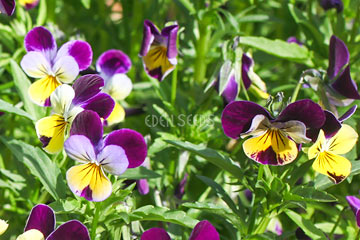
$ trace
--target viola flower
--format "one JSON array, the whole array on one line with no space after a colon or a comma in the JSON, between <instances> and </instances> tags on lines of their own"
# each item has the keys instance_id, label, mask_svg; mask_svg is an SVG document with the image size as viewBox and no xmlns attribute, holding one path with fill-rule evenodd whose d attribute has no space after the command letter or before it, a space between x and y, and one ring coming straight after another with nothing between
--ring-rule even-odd
<instances>
[{"instance_id":1,"label":"viola flower","mask_svg":"<svg viewBox=\"0 0 360 240\"><path fill-rule=\"evenodd\" d=\"M354 196L346 196L346 199L352 210L353 211L356 218L357 225L360 229L360 199Z\"/></svg>"},{"instance_id":2,"label":"viola flower","mask_svg":"<svg viewBox=\"0 0 360 240\"><path fill-rule=\"evenodd\" d=\"M140 179L136 181L137 189L138 187L138 192L142 195L147 195L149 192L149 185L147 179Z\"/></svg>"},{"instance_id":3,"label":"viola flower","mask_svg":"<svg viewBox=\"0 0 360 240\"><path fill-rule=\"evenodd\" d=\"M88 229L82 223L77 220L71 220L61 225L56 229L55 228L56 223L55 214L53 210L48 206L43 204L39 204L32 209L27 221L24 231L24 233L18 236L17 240L58 240L69 239L86 240L90 240Z\"/></svg>"},{"instance_id":4,"label":"viola flower","mask_svg":"<svg viewBox=\"0 0 360 240\"><path fill-rule=\"evenodd\" d=\"M37 104L48 107L50 94L60 85L64 83L72 83L75 79L80 71L88 68L92 61L92 50L90 45L86 42L78 40L66 42L57 52L57 44L51 33L45 27L35 27L26 35L24 43L27 53L20 62L22 68L28 76L41 80L35 81L30 87L28 91L30 98Z\"/></svg>"},{"instance_id":5,"label":"viola flower","mask_svg":"<svg viewBox=\"0 0 360 240\"><path fill-rule=\"evenodd\" d=\"M326 138L323 130L320 130L320 132L316 142L310 147L308 151L308 155L309 159L316 158L312 166L314 170L322 174L326 175L337 184L341 182L350 174L351 170L351 162L347 159L338 154L345 154L351 150L355 145L358 138L358 135L355 130L348 125L343 124L338 132L334 136L330 138Z\"/></svg>"},{"instance_id":6,"label":"viola flower","mask_svg":"<svg viewBox=\"0 0 360 240\"><path fill-rule=\"evenodd\" d=\"M59 85L50 97L53 112L52 115L38 120L35 125L37 134L43 145L44 150L50 153L58 153L63 147L65 136L77 114L86 109L95 111L101 117L105 119L109 116L115 104L112 98L107 93L100 93L101 89L104 85L104 81L100 76L92 74L85 75L76 80L72 87L66 84Z\"/></svg>"},{"instance_id":7,"label":"viola flower","mask_svg":"<svg viewBox=\"0 0 360 240\"><path fill-rule=\"evenodd\" d=\"M338 13L342 11L343 11L343 2L340 0L321 0L320 4L324 10L330 10L328 9L336 8L336 9Z\"/></svg>"},{"instance_id":8,"label":"viola flower","mask_svg":"<svg viewBox=\"0 0 360 240\"><path fill-rule=\"evenodd\" d=\"M6 231L8 227L8 223L5 221L1 219L0 220L0 236Z\"/></svg>"},{"instance_id":9,"label":"viola flower","mask_svg":"<svg viewBox=\"0 0 360 240\"><path fill-rule=\"evenodd\" d=\"M205 220L203 220L198 223L193 230L190 236L189 240L220 240L219 234L218 233L215 228L209 221ZM141 237L141 240L152 240L156 239L167 240L171 240L171 239L167 232L164 230L160 228L151 228L143 233Z\"/></svg>"},{"instance_id":10,"label":"viola flower","mask_svg":"<svg viewBox=\"0 0 360 240\"><path fill-rule=\"evenodd\" d=\"M284 165L290 163L296 159L299 147L296 145L312 141L306 135L306 129L320 128L325 121L325 116L321 107L317 104L310 100L300 100L290 104L281 112L277 118L273 118L266 109L255 103L247 101L236 101L231 103L226 106L222 114L222 124L225 134L229 137L236 139L240 137L253 136L243 143L243 148L246 155L250 158L261 164L279 165Z\"/></svg>"},{"instance_id":11,"label":"viola flower","mask_svg":"<svg viewBox=\"0 0 360 240\"><path fill-rule=\"evenodd\" d=\"M0 0L0 13L6 14L6 15L10 16L14 13L16 2L15 4L15 0Z\"/></svg>"},{"instance_id":12,"label":"viola flower","mask_svg":"<svg viewBox=\"0 0 360 240\"><path fill-rule=\"evenodd\" d=\"M115 101L115 105L113 110L109 117L107 118L106 123L110 125L123 121L125 117L125 110L118 102L124 99L131 93L133 85L130 79L126 74L131 67L131 61L129 57L124 53L122 51L113 49L105 52L98 58L96 65L97 70L103 78L105 82L105 85L102 91L109 94Z\"/></svg>"},{"instance_id":13,"label":"viola flower","mask_svg":"<svg viewBox=\"0 0 360 240\"><path fill-rule=\"evenodd\" d=\"M40 0L19 0L20 5L21 5L27 10L29 10L37 6L38 5Z\"/></svg>"},{"instance_id":14,"label":"viola flower","mask_svg":"<svg viewBox=\"0 0 360 240\"><path fill-rule=\"evenodd\" d=\"M161 81L174 69L177 62L177 34L179 26L177 24L166 27L161 30L161 33L158 29L151 21L145 19L144 24L143 39L141 48L139 56L142 57L144 67L148 75L152 77Z\"/></svg>"},{"instance_id":15,"label":"viola flower","mask_svg":"<svg viewBox=\"0 0 360 240\"><path fill-rule=\"evenodd\" d=\"M103 201L111 195L112 190L112 186L104 171L118 176L125 172L127 168L134 168L140 166L145 160L147 153L147 147L143 136L139 133L130 129L123 129L114 131L109 134L103 140L103 128L101 120L97 113L90 110L85 110L77 115L73 122L70 132L70 136L65 142L64 147L68 156L74 160L83 163L72 167L66 173L67 182L70 188L73 193L90 201Z\"/></svg>"},{"instance_id":16,"label":"viola flower","mask_svg":"<svg viewBox=\"0 0 360 240\"><path fill-rule=\"evenodd\" d=\"M303 43L300 41L294 36L290 36L287 40L288 43L295 43L299 45L299 46L303 46Z\"/></svg>"}]
</instances>

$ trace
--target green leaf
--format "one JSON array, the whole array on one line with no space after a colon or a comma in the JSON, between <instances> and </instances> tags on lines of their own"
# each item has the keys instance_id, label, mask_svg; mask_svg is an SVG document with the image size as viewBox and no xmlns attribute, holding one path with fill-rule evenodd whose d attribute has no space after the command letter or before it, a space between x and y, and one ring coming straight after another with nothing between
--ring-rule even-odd
<instances>
[{"instance_id":1,"label":"green leaf","mask_svg":"<svg viewBox=\"0 0 360 240\"><path fill-rule=\"evenodd\" d=\"M86 9L90 9L91 4L91 0L81 0L81 1L83 5Z\"/></svg>"},{"instance_id":2,"label":"green leaf","mask_svg":"<svg viewBox=\"0 0 360 240\"><path fill-rule=\"evenodd\" d=\"M81 211L81 201L78 200L73 198L69 198L65 199L60 199L56 201L49 204L50 207L57 213L65 213L69 212L70 213L79 212L83 212L85 211ZM85 205L84 207L86 207Z\"/></svg>"},{"instance_id":3,"label":"green leaf","mask_svg":"<svg viewBox=\"0 0 360 240\"><path fill-rule=\"evenodd\" d=\"M17 115L25 117L31 120L34 120L33 116L32 116L26 112L21 109L16 107L9 103L0 99L0 111L4 111L5 112L17 114Z\"/></svg>"},{"instance_id":4,"label":"green leaf","mask_svg":"<svg viewBox=\"0 0 360 240\"><path fill-rule=\"evenodd\" d=\"M194 228L198 221L186 215L186 213L182 211L176 210L171 210L167 208L163 207L160 207L149 205L142 207L135 210L131 213L130 212L130 217L131 221L159 221L168 222L180 225L191 228Z\"/></svg>"},{"instance_id":5,"label":"green leaf","mask_svg":"<svg viewBox=\"0 0 360 240\"><path fill-rule=\"evenodd\" d=\"M16 140L10 140L4 137L0 137L1 141L9 148L18 161L25 164L33 175L39 178L44 187L51 195L55 200L65 198L67 189L66 185L60 170L54 162L40 149L32 146L24 142Z\"/></svg>"},{"instance_id":6,"label":"green leaf","mask_svg":"<svg viewBox=\"0 0 360 240\"><path fill-rule=\"evenodd\" d=\"M303 218L297 213L291 210L287 209L285 212L289 218L293 220L305 233L307 235L312 239L316 240L323 239L327 239L322 231L315 226L310 220Z\"/></svg>"},{"instance_id":7,"label":"green leaf","mask_svg":"<svg viewBox=\"0 0 360 240\"><path fill-rule=\"evenodd\" d=\"M144 179L157 178L161 177L161 175L144 167L140 166L140 167L128 169L120 176L120 178L135 179L133 180Z\"/></svg>"},{"instance_id":8,"label":"green leaf","mask_svg":"<svg viewBox=\"0 0 360 240\"><path fill-rule=\"evenodd\" d=\"M38 26L44 25L45 21L46 23L47 15L47 1L40 1L39 5L39 9L37 17L36 24Z\"/></svg>"},{"instance_id":9,"label":"green leaf","mask_svg":"<svg viewBox=\"0 0 360 240\"><path fill-rule=\"evenodd\" d=\"M307 201L326 202L332 202L337 201L337 198L336 198L332 195L322 191L316 189L312 187L299 186L299 187L294 188L289 195L286 195L285 198L286 200L301 201Z\"/></svg>"},{"instance_id":10,"label":"green leaf","mask_svg":"<svg viewBox=\"0 0 360 240\"><path fill-rule=\"evenodd\" d=\"M172 140L164 140L167 142L179 148L186 150L202 157L211 163L224 170L232 174L235 178L240 179L242 179L243 173L242 169L237 165L235 163L233 160L217 151L200 145L196 145L189 142L185 142Z\"/></svg>"}]
</instances>

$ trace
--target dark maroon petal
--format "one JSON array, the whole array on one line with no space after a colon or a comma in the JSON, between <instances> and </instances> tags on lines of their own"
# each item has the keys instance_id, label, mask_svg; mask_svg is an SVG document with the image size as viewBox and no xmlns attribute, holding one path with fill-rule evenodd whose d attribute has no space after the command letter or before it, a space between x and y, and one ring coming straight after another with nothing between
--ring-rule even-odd
<instances>
[{"instance_id":1,"label":"dark maroon petal","mask_svg":"<svg viewBox=\"0 0 360 240\"><path fill-rule=\"evenodd\" d=\"M302 122L309 128L320 128L324 124L326 119L325 116L323 109L317 104L311 100L305 99L304 100L300 100L290 104L282 111L276 120L280 122L284 122L292 120L297 120Z\"/></svg>"},{"instance_id":2,"label":"dark maroon petal","mask_svg":"<svg viewBox=\"0 0 360 240\"><path fill-rule=\"evenodd\" d=\"M221 119L224 132L228 137L237 139L241 133L246 132L250 127L253 118L257 115L261 114L265 116L270 119L272 119L271 115L266 109L259 105L255 103L248 101L235 101L228 104L223 111Z\"/></svg>"},{"instance_id":3,"label":"dark maroon petal","mask_svg":"<svg viewBox=\"0 0 360 240\"><path fill-rule=\"evenodd\" d=\"M248 89L249 88L251 84L251 80L248 75L248 73L250 69L253 64L253 60L244 53L242 56L242 68L241 72L242 76L242 80L246 89Z\"/></svg>"},{"instance_id":4,"label":"dark maroon petal","mask_svg":"<svg viewBox=\"0 0 360 240\"><path fill-rule=\"evenodd\" d=\"M326 119L325 122L321 128L324 132L326 138L330 138L336 134L341 127L341 125L340 121L336 118L334 114L326 110L324 111Z\"/></svg>"},{"instance_id":5,"label":"dark maroon petal","mask_svg":"<svg viewBox=\"0 0 360 240\"><path fill-rule=\"evenodd\" d=\"M299 45L300 46L301 46L304 44L296 38L297 37L292 36L288 38L287 41L289 43L295 43Z\"/></svg>"},{"instance_id":6,"label":"dark maroon petal","mask_svg":"<svg viewBox=\"0 0 360 240\"><path fill-rule=\"evenodd\" d=\"M58 56L56 57L60 57L68 55L72 56L78 64L79 68L80 71L86 69L91 65L93 54L91 46L86 42L81 40L74 40L66 43L59 49Z\"/></svg>"},{"instance_id":7,"label":"dark maroon petal","mask_svg":"<svg viewBox=\"0 0 360 240\"><path fill-rule=\"evenodd\" d=\"M128 168L134 168L140 166L144 162L147 155L147 146L145 141L143 137L140 133L130 129L120 129L122 130L117 130L110 133L106 138L104 144L105 146L110 145L116 145L121 147L124 149L129 162Z\"/></svg>"},{"instance_id":8,"label":"dark maroon petal","mask_svg":"<svg viewBox=\"0 0 360 240\"><path fill-rule=\"evenodd\" d=\"M358 89L356 84L352 79L350 73L350 66L347 66L343 72L336 80L336 81L331 84L331 87L337 92L347 98L354 99L360 99L360 96L357 90Z\"/></svg>"},{"instance_id":9,"label":"dark maroon petal","mask_svg":"<svg viewBox=\"0 0 360 240\"><path fill-rule=\"evenodd\" d=\"M25 7L26 10L29 10L36 7L39 3L39 0L36 0L31 3L26 3L24 7Z\"/></svg>"},{"instance_id":10,"label":"dark maroon petal","mask_svg":"<svg viewBox=\"0 0 360 240\"><path fill-rule=\"evenodd\" d=\"M190 240L220 240L219 234L218 233L215 228L209 221L205 220L203 220L197 224L193 230L189 239Z\"/></svg>"},{"instance_id":11,"label":"dark maroon petal","mask_svg":"<svg viewBox=\"0 0 360 240\"><path fill-rule=\"evenodd\" d=\"M77 220L71 220L59 226L47 239L48 240L90 240L90 238L88 230L86 226Z\"/></svg>"},{"instance_id":12,"label":"dark maroon petal","mask_svg":"<svg viewBox=\"0 0 360 240\"><path fill-rule=\"evenodd\" d=\"M238 84L235 79L235 75L232 75L225 88L222 94L223 97L227 103L229 103L235 100L237 96L239 91L239 87Z\"/></svg>"},{"instance_id":13,"label":"dark maroon petal","mask_svg":"<svg viewBox=\"0 0 360 240\"><path fill-rule=\"evenodd\" d=\"M85 110L81 112L75 117L70 130L70 135L83 135L87 137L92 143L95 146L99 143L102 138L103 132L103 128L101 120L97 113L93 111L87 110Z\"/></svg>"},{"instance_id":14,"label":"dark maroon petal","mask_svg":"<svg viewBox=\"0 0 360 240\"><path fill-rule=\"evenodd\" d=\"M16 2L15 4L15 0L0 0L0 12L3 13L8 14L6 15L10 16L14 13Z\"/></svg>"},{"instance_id":15,"label":"dark maroon petal","mask_svg":"<svg viewBox=\"0 0 360 240\"><path fill-rule=\"evenodd\" d=\"M343 9L343 2L340 0L321 0L321 3L320 4L324 10L328 10L334 8L336 8L338 13L342 11Z\"/></svg>"},{"instance_id":16,"label":"dark maroon petal","mask_svg":"<svg viewBox=\"0 0 360 240\"><path fill-rule=\"evenodd\" d=\"M101 91L101 89L104 85L104 81L99 75L95 74L89 74L81 77L76 80L73 85L73 88L75 92L75 96L73 100L73 104L75 105L83 103L87 101L91 98L93 97Z\"/></svg>"},{"instance_id":17,"label":"dark maroon petal","mask_svg":"<svg viewBox=\"0 0 360 240\"><path fill-rule=\"evenodd\" d=\"M54 54L56 54L57 47L56 42L52 35L50 31L45 28L40 26L41 27L36 27L29 31L24 40L25 47L27 51L50 52L50 57L54 57Z\"/></svg>"},{"instance_id":18,"label":"dark maroon petal","mask_svg":"<svg viewBox=\"0 0 360 240\"><path fill-rule=\"evenodd\" d=\"M149 192L149 185L147 179L140 179L136 181L137 187L138 190L141 195L147 195Z\"/></svg>"},{"instance_id":19,"label":"dark maroon petal","mask_svg":"<svg viewBox=\"0 0 360 240\"><path fill-rule=\"evenodd\" d=\"M334 35L333 35L330 40L329 51L329 66L327 70L327 74L330 80L334 79L337 75L339 75L343 67L349 63L349 52L347 47L343 41L338 38Z\"/></svg>"},{"instance_id":20,"label":"dark maroon petal","mask_svg":"<svg viewBox=\"0 0 360 240\"><path fill-rule=\"evenodd\" d=\"M131 67L131 61L129 57L126 54L119 50L112 49L105 52L98 58L96 65L97 71L103 73L108 76L110 77L117 73L127 73Z\"/></svg>"},{"instance_id":21,"label":"dark maroon petal","mask_svg":"<svg viewBox=\"0 0 360 240\"><path fill-rule=\"evenodd\" d=\"M94 97L89 100L85 103L81 105L84 109L95 111L100 117L105 119L110 115L114 108L115 104L114 100L111 97L111 96L105 93L99 93Z\"/></svg>"},{"instance_id":22,"label":"dark maroon petal","mask_svg":"<svg viewBox=\"0 0 360 240\"><path fill-rule=\"evenodd\" d=\"M157 28L151 21L145 19L144 24L143 37L141 49L139 55L141 56L145 56L148 52L150 48L150 46L153 41L155 37L154 35L155 35L159 36L160 34L159 30Z\"/></svg>"},{"instance_id":23,"label":"dark maroon petal","mask_svg":"<svg viewBox=\"0 0 360 240\"><path fill-rule=\"evenodd\" d=\"M355 105L352 107L338 119L341 123L342 122L346 120L352 116L355 112L357 108L357 105Z\"/></svg>"},{"instance_id":24,"label":"dark maroon petal","mask_svg":"<svg viewBox=\"0 0 360 240\"><path fill-rule=\"evenodd\" d=\"M164 229L158 228L151 228L143 233L141 237L141 240L171 240L170 236L168 234Z\"/></svg>"},{"instance_id":25,"label":"dark maroon petal","mask_svg":"<svg viewBox=\"0 0 360 240\"><path fill-rule=\"evenodd\" d=\"M48 206L43 204L38 204L40 205L37 205L32 209L26 224L24 231L27 231L31 229L36 229L43 233L44 237L46 238L50 233L54 231L55 227L55 215L53 210Z\"/></svg>"},{"instance_id":26,"label":"dark maroon petal","mask_svg":"<svg viewBox=\"0 0 360 240\"><path fill-rule=\"evenodd\" d=\"M166 27L165 27L160 34L168 39L167 46L167 57L170 59L176 58L177 56L177 34L179 27L178 25L173 25Z\"/></svg>"}]
</instances>

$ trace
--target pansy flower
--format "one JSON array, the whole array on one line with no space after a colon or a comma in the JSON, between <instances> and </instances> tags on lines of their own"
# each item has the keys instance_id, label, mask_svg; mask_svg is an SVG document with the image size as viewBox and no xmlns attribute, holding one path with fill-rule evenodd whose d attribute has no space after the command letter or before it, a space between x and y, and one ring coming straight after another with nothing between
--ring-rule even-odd
<instances>
[{"instance_id":1,"label":"pansy flower","mask_svg":"<svg viewBox=\"0 0 360 240\"><path fill-rule=\"evenodd\" d=\"M329 138L326 137L324 131L320 129L320 132L316 142L310 147L308 151L308 156L310 160L316 158L312 166L314 170L322 174L326 175L337 184L341 182L350 174L351 170L351 162L344 157L340 156L340 154L345 154L351 150L355 145L358 138L358 135L354 129L348 125L343 124L340 129L336 134Z\"/></svg>"},{"instance_id":2,"label":"pansy flower","mask_svg":"<svg viewBox=\"0 0 360 240\"><path fill-rule=\"evenodd\" d=\"M161 33L159 30L150 20L144 20L143 40L139 56L142 57L144 67L148 75L152 77L161 81L174 69L177 62L177 34L179 26L177 24L166 27L161 30Z\"/></svg>"},{"instance_id":3,"label":"pansy flower","mask_svg":"<svg viewBox=\"0 0 360 240\"><path fill-rule=\"evenodd\" d=\"M317 104L310 100L300 100L290 104L281 112L277 118L273 118L266 109L255 103L247 101L234 101L226 106L222 114L222 124L225 134L229 137L236 139L240 137L253 136L243 143L243 148L246 155L250 158L261 164L282 165L290 163L296 159L299 148L297 144L305 143L311 141L306 135L306 130L313 128L320 128L325 121L324 113L321 107Z\"/></svg>"},{"instance_id":4,"label":"pansy flower","mask_svg":"<svg viewBox=\"0 0 360 240\"><path fill-rule=\"evenodd\" d=\"M215 228L209 221L205 220L203 220L198 223L193 230L190 236L189 240L220 240L219 234ZM141 240L155 240L153 239L162 240L171 240L170 236L168 234L164 229L158 228L151 228L143 233L141 237Z\"/></svg>"},{"instance_id":5,"label":"pansy flower","mask_svg":"<svg viewBox=\"0 0 360 240\"><path fill-rule=\"evenodd\" d=\"M105 119L109 116L115 104L112 98L108 94L99 92L104 85L104 80L99 75L89 74L90 75L85 75L76 80L72 87L66 84L61 85L51 94L50 98L52 106L52 115L41 119L36 122L36 130L39 138L43 144L43 148L49 153L55 153L60 151L63 147L65 136L77 114L86 109L95 111L101 117Z\"/></svg>"},{"instance_id":6,"label":"pansy flower","mask_svg":"<svg viewBox=\"0 0 360 240\"><path fill-rule=\"evenodd\" d=\"M126 74L131 67L131 61L127 55L121 51L113 49L105 52L98 58L96 65L97 70L103 78L105 82L105 85L102 92L108 93L115 101L115 106L112 112L105 122L110 125L123 121L125 117L125 110L118 102L124 99L129 95L131 91L133 86L131 80Z\"/></svg>"},{"instance_id":7,"label":"pansy flower","mask_svg":"<svg viewBox=\"0 0 360 240\"><path fill-rule=\"evenodd\" d=\"M358 227L360 228L360 199L354 196L346 196L346 199L352 210L356 218L356 222Z\"/></svg>"},{"instance_id":8,"label":"pansy flower","mask_svg":"<svg viewBox=\"0 0 360 240\"><path fill-rule=\"evenodd\" d=\"M6 231L8 227L8 223L5 221L1 219L0 220L0 236Z\"/></svg>"},{"instance_id":9,"label":"pansy flower","mask_svg":"<svg viewBox=\"0 0 360 240\"><path fill-rule=\"evenodd\" d=\"M342 11L343 9L343 4L342 0L321 0L320 4L324 10L330 10L328 9L336 8L336 9L338 13Z\"/></svg>"},{"instance_id":10,"label":"pansy flower","mask_svg":"<svg viewBox=\"0 0 360 240\"><path fill-rule=\"evenodd\" d=\"M76 195L84 198L90 201L102 201L109 197L112 191L112 186L104 171L118 176L125 172L127 168L134 168L140 166L145 160L147 153L147 147L143 136L139 133L130 129L123 129L114 131L109 134L103 140L103 128L101 120L97 113L90 110L85 110L77 115L73 122L70 132L70 136L65 142L64 147L68 156L81 164L72 167L67 171L66 176L68 184L72 192Z\"/></svg>"},{"instance_id":11,"label":"pansy flower","mask_svg":"<svg viewBox=\"0 0 360 240\"><path fill-rule=\"evenodd\" d=\"M24 230L24 233L18 236L17 240L62 240L67 239L86 240L90 240L88 229L82 223L77 220L71 220L66 222L55 229L56 224L55 213L48 205L40 204L33 207L29 216Z\"/></svg>"},{"instance_id":12,"label":"pansy flower","mask_svg":"<svg viewBox=\"0 0 360 240\"><path fill-rule=\"evenodd\" d=\"M37 6L38 5L40 0L19 0L20 5L21 5L27 10L29 10Z\"/></svg>"},{"instance_id":13,"label":"pansy flower","mask_svg":"<svg viewBox=\"0 0 360 240\"><path fill-rule=\"evenodd\" d=\"M38 104L48 106L51 93L60 85L64 83L72 83L75 79L80 71L86 69L91 64L92 58L92 50L89 44L86 42L79 40L70 41L66 43L57 51L57 44L51 33L45 27L36 27L27 34L24 42L27 53L23 58L20 64L22 68L28 76L38 79L30 87L28 91L31 99Z\"/></svg>"},{"instance_id":14,"label":"pansy flower","mask_svg":"<svg viewBox=\"0 0 360 240\"><path fill-rule=\"evenodd\" d=\"M10 16L14 13L15 7L16 3L15 5L15 0L0 0L0 13L6 14L6 15Z\"/></svg>"}]
</instances>

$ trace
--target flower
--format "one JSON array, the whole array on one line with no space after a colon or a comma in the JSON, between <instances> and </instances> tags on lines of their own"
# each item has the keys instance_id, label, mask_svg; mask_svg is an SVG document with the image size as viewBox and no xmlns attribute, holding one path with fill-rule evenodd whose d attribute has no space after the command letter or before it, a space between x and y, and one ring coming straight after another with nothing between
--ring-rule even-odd
<instances>
[{"instance_id":1,"label":"flower","mask_svg":"<svg viewBox=\"0 0 360 240\"><path fill-rule=\"evenodd\" d=\"M177 34L179 26L176 24L163 28L160 32L156 26L149 20L144 20L143 40L139 56L142 57L144 67L148 75L152 77L161 81L174 69L177 62Z\"/></svg>"},{"instance_id":2,"label":"flower","mask_svg":"<svg viewBox=\"0 0 360 240\"><path fill-rule=\"evenodd\" d=\"M328 10L333 8L337 8L336 9L338 13L342 11L343 9L343 2L340 0L321 0L320 4L324 10Z\"/></svg>"},{"instance_id":3,"label":"flower","mask_svg":"<svg viewBox=\"0 0 360 240\"><path fill-rule=\"evenodd\" d=\"M105 52L98 58L96 65L97 70L103 78L105 82L105 85L102 91L109 94L115 101L115 105L113 111L107 119L107 124L110 125L123 121L125 117L125 111L123 107L117 102L124 99L131 93L133 85L131 81L126 74L131 67L131 61L126 54L119 50L112 49Z\"/></svg>"},{"instance_id":4,"label":"flower","mask_svg":"<svg viewBox=\"0 0 360 240\"><path fill-rule=\"evenodd\" d=\"M57 87L63 83L72 83L80 71L86 69L91 64L92 58L92 50L90 45L86 42L78 40L66 42L57 52L57 47L56 42L51 33L45 27L35 27L26 35L24 43L27 53L20 62L21 66L25 73L31 77L39 79L32 84L28 90L30 98L37 104L44 106L50 105L48 101L51 94Z\"/></svg>"},{"instance_id":5,"label":"flower","mask_svg":"<svg viewBox=\"0 0 360 240\"><path fill-rule=\"evenodd\" d=\"M298 40L295 36L290 36L287 40L288 43L295 43L299 45L300 46L304 45L303 44L302 42Z\"/></svg>"},{"instance_id":6,"label":"flower","mask_svg":"<svg viewBox=\"0 0 360 240\"><path fill-rule=\"evenodd\" d=\"M20 6L21 4L24 8L25 6L25 9L29 10L37 6L38 5L40 0L19 0Z\"/></svg>"},{"instance_id":7,"label":"flower","mask_svg":"<svg viewBox=\"0 0 360 240\"><path fill-rule=\"evenodd\" d=\"M1 219L0 220L0 236L6 231L8 227L8 223L5 221Z\"/></svg>"},{"instance_id":8,"label":"flower","mask_svg":"<svg viewBox=\"0 0 360 240\"><path fill-rule=\"evenodd\" d=\"M104 86L104 81L100 76L93 74L85 75L76 80L72 87L66 84L63 84L56 88L50 97L53 113L52 115L38 120L35 125L37 134L43 145L44 150L50 153L58 153L63 147L65 136L77 114L86 109L92 110L98 113L102 118L106 119L110 114L115 104L112 98L107 93L100 93L100 88Z\"/></svg>"},{"instance_id":9,"label":"flower","mask_svg":"<svg viewBox=\"0 0 360 240\"><path fill-rule=\"evenodd\" d=\"M324 113L321 107L317 104L310 100L301 100L290 104L282 111L275 120L268 111L259 105L255 103L247 101L236 101L231 103L226 106L222 114L222 124L225 134L229 137L236 139L240 137L252 136L252 138L246 140L243 144L243 148L246 155L250 158L261 164L282 165L290 163L296 159L298 152L298 148L297 144L309 142L310 140L306 135L306 128L320 128L325 121Z\"/></svg>"},{"instance_id":10,"label":"flower","mask_svg":"<svg viewBox=\"0 0 360 240\"><path fill-rule=\"evenodd\" d=\"M347 159L337 154L344 154L350 151L354 146L357 140L358 136L355 130L348 125L343 124L338 132L334 136L330 138L326 138L323 130L320 130L320 132L316 142L310 147L308 151L308 155L309 159L316 158L312 166L314 170L322 174L326 175L337 184L341 182L350 174L351 168L351 162Z\"/></svg>"},{"instance_id":11,"label":"flower","mask_svg":"<svg viewBox=\"0 0 360 240\"><path fill-rule=\"evenodd\" d=\"M145 160L147 153L147 147L143 136L139 133L130 129L123 129L114 131L108 134L103 141L103 130L101 120L97 113L90 110L85 110L77 115L73 122L70 132L70 137L65 141L64 146L67 155L74 160L83 163L72 167L66 173L67 182L70 188L73 193L90 201L103 201L111 195L112 189L111 183L104 173L105 171L118 176L125 172L127 168L134 168L140 166Z\"/></svg>"},{"instance_id":12,"label":"flower","mask_svg":"<svg viewBox=\"0 0 360 240\"><path fill-rule=\"evenodd\" d=\"M203 220L198 223L193 230L190 236L189 240L220 240L219 234L218 233L214 227L209 221L205 220ZM151 228L143 233L141 237L141 240L152 240L156 239L167 240L171 240L171 238L170 237L166 231L160 228Z\"/></svg>"},{"instance_id":13,"label":"flower","mask_svg":"<svg viewBox=\"0 0 360 240\"><path fill-rule=\"evenodd\" d=\"M353 211L356 218L356 222L358 227L360 228L360 199L354 196L346 196L346 199L352 210Z\"/></svg>"},{"instance_id":14,"label":"flower","mask_svg":"<svg viewBox=\"0 0 360 240\"><path fill-rule=\"evenodd\" d=\"M0 0L0 13L3 13L9 16L10 16L14 13L15 7L16 5L15 0Z\"/></svg>"},{"instance_id":15,"label":"flower","mask_svg":"<svg viewBox=\"0 0 360 240\"><path fill-rule=\"evenodd\" d=\"M138 192L142 195L147 195L149 192L149 185L147 179L140 179L136 181L137 189L138 187Z\"/></svg>"},{"instance_id":16,"label":"flower","mask_svg":"<svg viewBox=\"0 0 360 240\"><path fill-rule=\"evenodd\" d=\"M88 229L82 223L77 220L71 220L61 225L55 230L55 226L56 222L54 211L48 206L43 204L38 204L32 209L27 221L23 234L18 237L17 240L58 240L69 239L86 240L90 240Z\"/></svg>"}]
</instances>

